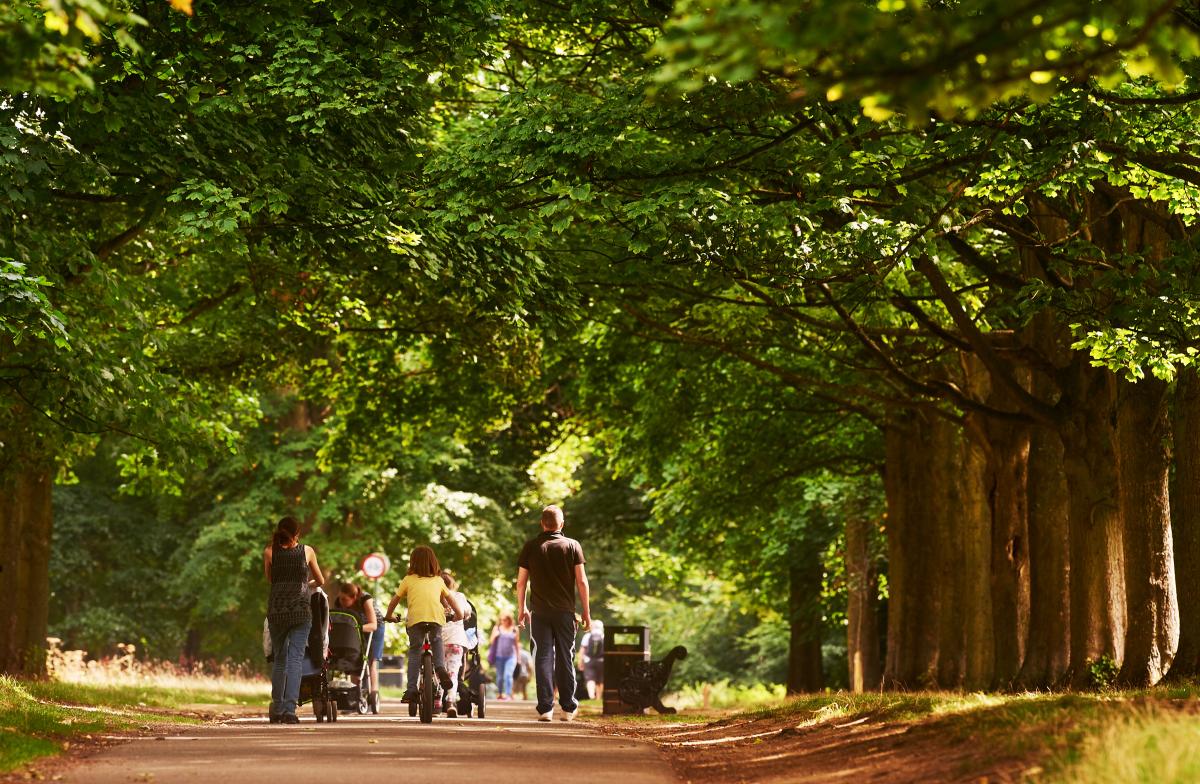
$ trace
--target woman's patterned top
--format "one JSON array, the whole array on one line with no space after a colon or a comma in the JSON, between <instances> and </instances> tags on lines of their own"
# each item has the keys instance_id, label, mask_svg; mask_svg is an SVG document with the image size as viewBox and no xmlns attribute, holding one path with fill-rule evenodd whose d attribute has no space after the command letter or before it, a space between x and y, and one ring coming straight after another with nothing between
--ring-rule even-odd
<instances>
[{"instance_id":1,"label":"woman's patterned top","mask_svg":"<svg viewBox=\"0 0 1200 784\"><path fill-rule=\"evenodd\" d=\"M289 549L273 545L271 565L271 584L268 608L268 619L272 628L283 630L305 622L311 623L311 610L308 586L309 571L306 560L306 549L304 545L299 544Z\"/></svg>"}]
</instances>

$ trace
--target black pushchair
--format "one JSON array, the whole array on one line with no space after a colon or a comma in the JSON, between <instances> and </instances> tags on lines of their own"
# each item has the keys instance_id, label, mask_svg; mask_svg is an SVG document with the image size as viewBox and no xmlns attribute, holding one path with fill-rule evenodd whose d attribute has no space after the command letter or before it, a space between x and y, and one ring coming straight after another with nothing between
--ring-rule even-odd
<instances>
[{"instance_id":1,"label":"black pushchair","mask_svg":"<svg viewBox=\"0 0 1200 784\"><path fill-rule=\"evenodd\" d=\"M330 697L327 660L329 648L329 621L328 598L323 590L317 589L311 596L312 624L304 657L298 704L312 703L315 717L318 722L336 720L336 705L331 712L329 707L334 705Z\"/></svg>"},{"instance_id":2,"label":"black pushchair","mask_svg":"<svg viewBox=\"0 0 1200 784\"><path fill-rule=\"evenodd\" d=\"M486 699L486 684L490 681L481 663L478 640L478 620L474 605L468 600L471 613L469 618L464 620L464 628L470 644L464 654L458 680L457 710L460 717L467 718L474 716L481 719L485 717Z\"/></svg>"},{"instance_id":3,"label":"black pushchair","mask_svg":"<svg viewBox=\"0 0 1200 784\"><path fill-rule=\"evenodd\" d=\"M354 614L334 608L329 614L329 650L326 669L328 680L328 699L334 707L331 715L335 721L337 711L364 713L370 711L378 713L378 704L371 696L367 654L374 632L363 633L359 618Z\"/></svg>"}]
</instances>

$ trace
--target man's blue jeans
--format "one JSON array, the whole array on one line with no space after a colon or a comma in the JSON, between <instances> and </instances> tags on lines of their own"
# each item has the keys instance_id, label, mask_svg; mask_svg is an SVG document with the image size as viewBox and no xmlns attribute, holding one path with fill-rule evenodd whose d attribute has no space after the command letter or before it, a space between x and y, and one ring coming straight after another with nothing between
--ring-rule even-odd
<instances>
[{"instance_id":1,"label":"man's blue jeans","mask_svg":"<svg viewBox=\"0 0 1200 784\"><path fill-rule=\"evenodd\" d=\"M535 646L535 670L538 714L543 714L552 711L554 686L558 688L560 705L564 711L573 712L579 707L575 696L576 678L574 666L574 653L576 626L573 612L533 612L531 620L531 633Z\"/></svg>"},{"instance_id":2,"label":"man's blue jeans","mask_svg":"<svg viewBox=\"0 0 1200 784\"><path fill-rule=\"evenodd\" d=\"M281 630L271 627L271 633L273 653L271 713L281 716L296 713L302 672L302 662L311 626L311 620Z\"/></svg>"}]
</instances>

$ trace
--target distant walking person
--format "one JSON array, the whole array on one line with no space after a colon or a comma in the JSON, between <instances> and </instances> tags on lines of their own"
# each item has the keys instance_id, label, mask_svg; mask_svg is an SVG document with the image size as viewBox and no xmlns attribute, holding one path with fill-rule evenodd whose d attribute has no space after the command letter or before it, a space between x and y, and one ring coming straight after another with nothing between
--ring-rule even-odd
<instances>
[{"instance_id":1,"label":"distant walking person","mask_svg":"<svg viewBox=\"0 0 1200 784\"><path fill-rule=\"evenodd\" d=\"M312 547L299 544L300 527L295 518L288 516L279 520L271 544L264 549L264 572L270 584L268 623L273 655L272 682L272 699L269 711L270 723L299 724L296 712L302 672L302 661L312 622L310 598L312 589L323 585L324 579L318 565L315 551Z\"/></svg>"},{"instance_id":2,"label":"distant walking person","mask_svg":"<svg viewBox=\"0 0 1200 784\"><path fill-rule=\"evenodd\" d=\"M584 634L580 642L580 657L589 699L602 699L604 676L604 629L602 621L595 619L591 623L590 631Z\"/></svg>"},{"instance_id":3,"label":"distant walking person","mask_svg":"<svg viewBox=\"0 0 1200 784\"><path fill-rule=\"evenodd\" d=\"M553 715L554 689L557 685L563 721L573 721L578 708L574 662L574 647L577 628L575 617L575 592L578 588L582 610L582 625L590 629L589 586L584 566L585 560L580 543L563 535L564 518L561 509L552 505L543 509L541 517L542 532L523 546L518 562L517 603L521 627L530 622L535 652L535 676L539 721L550 721ZM527 586L530 594L529 609L525 608Z\"/></svg>"},{"instance_id":4,"label":"distant walking person","mask_svg":"<svg viewBox=\"0 0 1200 784\"><path fill-rule=\"evenodd\" d=\"M520 635L511 613L503 611L498 623L491 633L489 644L489 656L494 658L493 662L496 672L496 680L499 700L511 700L513 696L513 684L515 668L520 657Z\"/></svg>"}]
</instances>

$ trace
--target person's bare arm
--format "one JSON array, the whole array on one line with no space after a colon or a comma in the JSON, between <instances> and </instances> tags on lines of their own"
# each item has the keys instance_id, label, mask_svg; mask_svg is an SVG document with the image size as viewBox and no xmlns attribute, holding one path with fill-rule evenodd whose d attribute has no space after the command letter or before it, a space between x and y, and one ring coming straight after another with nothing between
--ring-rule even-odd
<instances>
[{"instance_id":1,"label":"person's bare arm","mask_svg":"<svg viewBox=\"0 0 1200 784\"><path fill-rule=\"evenodd\" d=\"M392 597L392 598L388 606L387 611L385 614L385 619L391 622L395 622L398 620L394 618L393 613L401 598L398 594Z\"/></svg>"},{"instance_id":2,"label":"person's bare arm","mask_svg":"<svg viewBox=\"0 0 1200 784\"><path fill-rule=\"evenodd\" d=\"M582 607L582 626L586 629L590 629L591 622L590 609L590 589L588 579L586 575L585 567L583 563L575 565L575 583L579 594Z\"/></svg>"},{"instance_id":3,"label":"person's bare arm","mask_svg":"<svg viewBox=\"0 0 1200 784\"><path fill-rule=\"evenodd\" d=\"M325 581L324 577L318 565L315 549L305 544L307 560L312 576L312 580L310 580L310 587L314 588L322 586Z\"/></svg>"},{"instance_id":4,"label":"person's bare arm","mask_svg":"<svg viewBox=\"0 0 1200 784\"><path fill-rule=\"evenodd\" d=\"M378 622L374 606L374 600L368 600L365 604L365 621L363 628L363 632L374 632L378 627Z\"/></svg>"},{"instance_id":5,"label":"person's bare arm","mask_svg":"<svg viewBox=\"0 0 1200 784\"><path fill-rule=\"evenodd\" d=\"M271 581L271 574L272 552L271 546L267 546L264 550L263 559L265 576L269 584Z\"/></svg>"},{"instance_id":6,"label":"person's bare arm","mask_svg":"<svg viewBox=\"0 0 1200 784\"><path fill-rule=\"evenodd\" d=\"M529 621L529 613L525 606L526 591L529 573L527 568L519 567L517 585L517 597L518 627L524 627Z\"/></svg>"},{"instance_id":7,"label":"person's bare arm","mask_svg":"<svg viewBox=\"0 0 1200 784\"><path fill-rule=\"evenodd\" d=\"M462 620L466 618L468 613L467 608L464 604L460 602L455 592L447 591L446 594L447 599L456 614L456 620Z\"/></svg>"}]
</instances>

